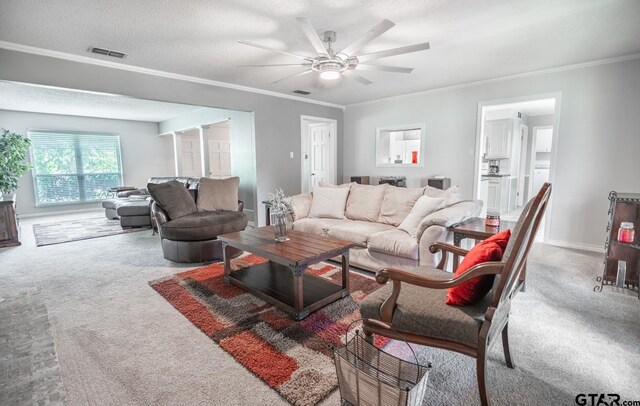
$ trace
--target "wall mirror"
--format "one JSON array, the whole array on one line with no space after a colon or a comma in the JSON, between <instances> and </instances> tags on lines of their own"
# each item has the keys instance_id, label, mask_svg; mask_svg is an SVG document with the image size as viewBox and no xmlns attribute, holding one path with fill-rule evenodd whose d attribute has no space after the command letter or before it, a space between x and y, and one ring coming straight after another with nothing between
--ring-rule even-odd
<instances>
[{"instance_id":1,"label":"wall mirror","mask_svg":"<svg viewBox=\"0 0 640 406\"><path fill-rule=\"evenodd\" d=\"M379 127L376 130L376 167L420 167L424 166L425 123L414 124Z\"/></svg>"}]
</instances>

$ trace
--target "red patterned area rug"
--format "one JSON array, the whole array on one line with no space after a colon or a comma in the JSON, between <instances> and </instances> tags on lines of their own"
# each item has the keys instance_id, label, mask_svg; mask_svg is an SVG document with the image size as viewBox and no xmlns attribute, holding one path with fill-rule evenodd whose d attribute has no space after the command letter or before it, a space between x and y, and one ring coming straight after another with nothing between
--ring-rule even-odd
<instances>
[{"instance_id":1,"label":"red patterned area rug","mask_svg":"<svg viewBox=\"0 0 640 406\"><path fill-rule=\"evenodd\" d=\"M350 276L351 295L333 303L313 313L297 323L286 313L235 286L223 282L223 263L215 263L181 273L172 277L150 282L151 286L180 312L235 359L291 403L297 405L314 405L330 394L338 386L333 358L332 347L344 345L344 332L351 322L360 318L358 302L381 286L372 279L352 272ZM340 268L327 263L320 263L311 267L306 271L340 284ZM247 255L232 261L232 267L236 269L266 261L263 257ZM379 347L387 342L375 342Z\"/></svg>"}]
</instances>

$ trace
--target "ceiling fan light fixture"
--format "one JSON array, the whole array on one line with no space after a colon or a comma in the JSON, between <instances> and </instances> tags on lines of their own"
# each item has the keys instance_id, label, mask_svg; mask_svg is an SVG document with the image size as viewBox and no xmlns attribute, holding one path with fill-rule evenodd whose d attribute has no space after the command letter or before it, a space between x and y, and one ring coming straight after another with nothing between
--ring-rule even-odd
<instances>
[{"instance_id":1,"label":"ceiling fan light fixture","mask_svg":"<svg viewBox=\"0 0 640 406\"><path fill-rule=\"evenodd\" d=\"M321 72L320 71L320 75L321 79L328 80L335 80L339 78L341 76L340 71L334 70L325 70Z\"/></svg>"}]
</instances>

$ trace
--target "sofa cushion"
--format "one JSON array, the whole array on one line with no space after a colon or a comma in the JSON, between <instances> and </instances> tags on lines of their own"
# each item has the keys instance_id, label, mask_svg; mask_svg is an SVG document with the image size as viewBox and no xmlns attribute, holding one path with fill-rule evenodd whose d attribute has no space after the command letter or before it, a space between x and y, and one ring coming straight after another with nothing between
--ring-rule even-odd
<instances>
[{"instance_id":1,"label":"sofa cushion","mask_svg":"<svg viewBox=\"0 0 640 406\"><path fill-rule=\"evenodd\" d=\"M150 205L148 201L144 200L138 200L134 201L123 202L119 203L116 208L116 213L120 216L150 216Z\"/></svg>"},{"instance_id":2,"label":"sofa cushion","mask_svg":"<svg viewBox=\"0 0 640 406\"><path fill-rule=\"evenodd\" d=\"M396 307L393 312L392 327L398 331L427 336L453 341L475 348L485 312L490 302L489 295L475 305L462 307L449 306L445 304L446 289L430 289L403 283ZM388 283L383 287L368 295L360 304L361 317L380 320L380 306L390 296L392 289L392 284ZM406 271L425 277L433 279L449 279L451 274L426 266Z\"/></svg>"},{"instance_id":3,"label":"sofa cushion","mask_svg":"<svg viewBox=\"0 0 640 406\"><path fill-rule=\"evenodd\" d=\"M434 198L424 195L417 200L411 211L398 227L401 230L407 232L410 236L415 237L417 232L418 226L423 219L428 215L434 212L440 206L444 199L440 198Z\"/></svg>"},{"instance_id":4,"label":"sofa cushion","mask_svg":"<svg viewBox=\"0 0 640 406\"><path fill-rule=\"evenodd\" d=\"M459 189L459 185L455 185L445 190L434 188L426 185L424 194L431 197L440 198L444 199L443 201L437 209L438 210L448 207L459 202L460 202Z\"/></svg>"},{"instance_id":5,"label":"sofa cushion","mask_svg":"<svg viewBox=\"0 0 640 406\"><path fill-rule=\"evenodd\" d=\"M386 254L410 259L415 260L419 260L419 245L416 239L404 231L394 228L393 229L382 231L372 234L369 238L367 246L369 250Z\"/></svg>"},{"instance_id":6,"label":"sofa cushion","mask_svg":"<svg viewBox=\"0 0 640 406\"><path fill-rule=\"evenodd\" d=\"M310 212L313 197L311 193L304 193L298 195L292 196L291 201L293 219L294 221L308 217Z\"/></svg>"},{"instance_id":7,"label":"sofa cushion","mask_svg":"<svg viewBox=\"0 0 640 406\"><path fill-rule=\"evenodd\" d=\"M201 211L166 222L160 226L162 237L170 240L183 241L202 241L216 238L218 235L233 232L244 230L248 223L245 213L236 211Z\"/></svg>"},{"instance_id":8,"label":"sofa cushion","mask_svg":"<svg viewBox=\"0 0 640 406\"><path fill-rule=\"evenodd\" d=\"M315 235L323 236L327 236L327 232L330 227L334 225L339 224L345 220L340 219L318 218L303 218L293 222L291 227L295 230Z\"/></svg>"},{"instance_id":9,"label":"sofa cushion","mask_svg":"<svg viewBox=\"0 0 640 406\"><path fill-rule=\"evenodd\" d=\"M387 184L373 186L369 185L352 184L350 188L350 192L347 201L345 213L346 217L352 220L359 220L373 222L377 222L379 217L383 199L387 186Z\"/></svg>"},{"instance_id":10,"label":"sofa cushion","mask_svg":"<svg viewBox=\"0 0 640 406\"><path fill-rule=\"evenodd\" d=\"M156 202L165 212L170 220L176 219L193 213L198 211L196 204L191 195L186 188L183 183L176 180L158 184L148 183L147 188L151 196Z\"/></svg>"},{"instance_id":11,"label":"sofa cushion","mask_svg":"<svg viewBox=\"0 0 640 406\"><path fill-rule=\"evenodd\" d=\"M214 179L202 177L198 183L197 204L198 210L203 211L225 210L230 211L238 211L238 199L239 177L234 177L223 179Z\"/></svg>"},{"instance_id":12,"label":"sofa cushion","mask_svg":"<svg viewBox=\"0 0 640 406\"><path fill-rule=\"evenodd\" d=\"M349 193L350 188L328 187L324 187L316 186L313 193L313 197L310 210L309 217L314 218L330 218L343 219L344 217L346 200Z\"/></svg>"},{"instance_id":13,"label":"sofa cushion","mask_svg":"<svg viewBox=\"0 0 640 406\"><path fill-rule=\"evenodd\" d=\"M336 239L349 241L359 246L366 248L370 237L372 234L382 231L391 229L394 227L389 225L364 221L343 220L343 221L329 227L327 233L328 236Z\"/></svg>"},{"instance_id":14,"label":"sofa cushion","mask_svg":"<svg viewBox=\"0 0 640 406\"><path fill-rule=\"evenodd\" d=\"M405 188L388 185L385 191L382 203L379 217L377 221L381 223L397 226L407 217L415 203L424 193L424 188Z\"/></svg>"}]
</instances>

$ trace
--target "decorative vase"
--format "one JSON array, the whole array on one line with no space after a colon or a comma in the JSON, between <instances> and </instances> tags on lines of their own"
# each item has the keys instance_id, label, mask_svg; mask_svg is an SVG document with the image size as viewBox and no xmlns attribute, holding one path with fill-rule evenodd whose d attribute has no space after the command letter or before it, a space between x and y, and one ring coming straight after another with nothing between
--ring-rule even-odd
<instances>
[{"instance_id":1,"label":"decorative vase","mask_svg":"<svg viewBox=\"0 0 640 406\"><path fill-rule=\"evenodd\" d=\"M274 227L275 225L275 238L276 242L283 242L289 240L285 214L278 214L274 216L275 218Z\"/></svg>"}]
</instances>

